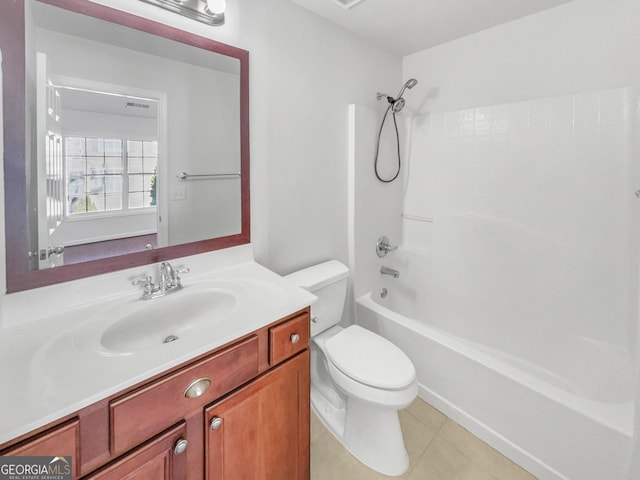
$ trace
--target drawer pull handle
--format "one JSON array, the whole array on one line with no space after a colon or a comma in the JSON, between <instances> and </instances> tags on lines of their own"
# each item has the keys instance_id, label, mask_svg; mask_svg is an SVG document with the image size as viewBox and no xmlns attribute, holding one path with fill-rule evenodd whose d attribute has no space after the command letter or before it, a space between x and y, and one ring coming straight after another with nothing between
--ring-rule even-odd
<instances>
[{"instance_id":1,"label":"drawer pull handle","mask_svg":"<svg viewBox=\"0 0 640 480\"><path fill-rule=\"evenodd\" d=\"M215 418L214 416L210 422L210 429L216 431L214 430L218 430L222 425L222 418L216 416Z\"/></svg>"},{"instance_id":2,"label":"drawer pull handle","mask_svg":"<svg viewBox=\"0 0 640 480\"><path fill-rule=\"evenodd\" d=\"M296 344L299 342L300 338L299 334L295 333L290 336L290 340L292 344Z\"/></svg>"},{"instance_id":3,"label":"drawer pull handle","mask_svg":"<svg viewBox=\"0 0 640 480\"><path fill-rule=\"evenodd\" d=\"M177 455L182 454L186 449L188 445L188 441L184 439L179 439L176 443L174 449L174 454Z\"/></svg>"},{"instance_id":4,"label":"drawer pull handle","mask_svg":"<svg viewBox=\"0 0 640 480\"><path fill-rule=\"evenodd\" d=\"M189 385L184 392L184 396L187 398L195 398L199 397L205 393L211 384L211 380L208 378L200 378Z\"/></svg>"}]
</instances>

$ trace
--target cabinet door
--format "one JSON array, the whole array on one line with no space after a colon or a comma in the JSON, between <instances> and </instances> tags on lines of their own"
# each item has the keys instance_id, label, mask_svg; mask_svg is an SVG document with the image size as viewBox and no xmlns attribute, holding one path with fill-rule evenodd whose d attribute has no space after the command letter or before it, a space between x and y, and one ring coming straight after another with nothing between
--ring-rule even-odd
<instances>
[{"instance_id":1,"label":"cabinet door","mask_svg":"<svg viewBox=\"0 0 640 480\"><path fill-rule=\"evenodd\" d=\"M186 451L176 452L177 443L185 439L186 425L182 423L124 456L118 460L86 478L86 480L186 480Z\"/></svg>"},{"instance_id":2,"label":"cabinet door","mask_svg":"<svg viewBox=\"0 0 640 480\"><path fill-rule=\"evenodd\" d=\"M223 400L206 409L206 479L211 480L302 480L309 478L309 354L307 350L264 375Z\"/></svg>"},{"instance_id":3,"label":"cabinet door","mask_svg":"<svg viewBox=\"0 0 640 480\"><path fill-rule=\"evenodd\" d=\"M74 480L79 477L80 456L79 455L79 421L75 419L67 423L52 429L14 448L2 453L3 456L46 456L56 457L72 456L72 477Z\"/></svg>"}]
</instances>

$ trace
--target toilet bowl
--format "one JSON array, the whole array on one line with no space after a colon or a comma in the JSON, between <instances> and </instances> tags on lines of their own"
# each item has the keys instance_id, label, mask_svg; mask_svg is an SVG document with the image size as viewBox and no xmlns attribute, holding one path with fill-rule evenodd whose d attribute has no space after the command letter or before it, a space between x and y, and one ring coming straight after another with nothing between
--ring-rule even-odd
<instances>
[{"instance_id":1,"label":"toilet bowl","mask_svg":"<svg viewBox=\"0 0 640 480\"><path fill-rule=\"evenodd\" d=\"M373 469L390 476L402 475L409 467L409 459L405 448L398 416L398 410L406 407L416 398L418 390L415 368L407 356L396 346L384 338L357 325L344 328L337 325L342 315L348 279L348 268L334 260L299 271L287 276L291 281L315 294L319 300L312 306L311 341L311 404L318 417L344 446L360 461Z\"/></svg>"}]
</instances>

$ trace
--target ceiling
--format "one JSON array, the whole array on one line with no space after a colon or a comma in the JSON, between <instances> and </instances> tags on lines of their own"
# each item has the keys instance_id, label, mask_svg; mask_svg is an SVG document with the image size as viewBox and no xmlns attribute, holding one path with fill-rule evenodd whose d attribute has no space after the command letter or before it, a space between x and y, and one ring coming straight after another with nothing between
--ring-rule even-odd
<instances>
[{"instance_id":1,"label":"ceiling","mask_svg":"<svg viewBox=\"0 0 640 480\"><path fill-rule=\"evenodd\" d=\"M379 46L392 53L404 56L425 49L501 24L563 4L568 3L573 0L363 0L354 3L352 8L346 9L335 0L290 0L295 3L355 33L367 41Z\"/></svg>"}]
</instances>

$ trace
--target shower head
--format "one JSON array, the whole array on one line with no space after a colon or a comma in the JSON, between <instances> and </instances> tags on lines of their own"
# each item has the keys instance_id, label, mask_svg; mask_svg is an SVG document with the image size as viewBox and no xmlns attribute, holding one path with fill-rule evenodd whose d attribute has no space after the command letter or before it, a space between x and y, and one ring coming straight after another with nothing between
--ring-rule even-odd
<instances>
[{"instance_id":1,"label":"shower head","mask_svg":"<svg viewBox=\"0 0 640 480\"><path fill-rule=\"evenodd\" d=\"M394 100L391 107L394 113L398 113L403 109L405 105L405 101L403 97L398 97L398 98Z\"/></svg>"},{"instance_id":2,"label":"shower head","mask_svg":"<svg viewBox=\"0 0 640 480\"><path fill-rule=\"evenodd\" d=\"M383 93L377 92L377 99L380 100L386 98L388 102L394 113L399 113L403 109L405 105L405 101L402 96L404 92L407 88L410 89L414 87L418 83L417 80L412 78L405 82L405 83L396 97L394 98L389 95Z\"/></svg>"},{"instance_id":3,"label":"shower head","mask_svg":"<svg viewBox=\"0 0 640 480\"><path fill-rule=\"evenodd\" d=\"M405 84L406 87L410 89L414 87L418 82L416 79L412 78L411 77Z\"/></svg>"},{"instance_id":4,"label":"shower head","mask_svg":"<svg viewBox=\"0 0 640 480\"><path fill-rule=\"evenodd\" d=\"M410 89L412 88L418 83L416 79L412 78L408 80L407 80L396 97L396 99L400 99L407 88Z\"/></svg>"}]
</instances>

